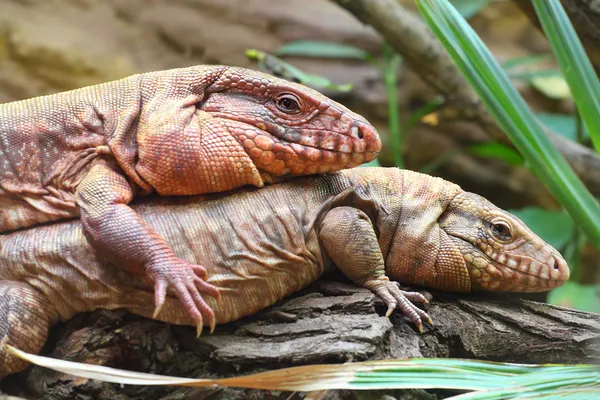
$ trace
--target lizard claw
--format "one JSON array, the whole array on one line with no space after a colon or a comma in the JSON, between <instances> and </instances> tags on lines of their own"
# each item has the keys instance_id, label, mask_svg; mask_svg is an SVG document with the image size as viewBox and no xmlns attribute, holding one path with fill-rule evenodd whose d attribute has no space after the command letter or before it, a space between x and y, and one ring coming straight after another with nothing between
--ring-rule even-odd
<instances>
[{"instance_id":1,"label":"lizard claw","mask_svg":"<svg viewBox=\"0 0 600 400\"><path fill-rule=\"evenodd\" d=\"M428 303L427 299L420 293L416 292L410 292L401 290L398 282L392 282L386 277L382 277L365 282L364 286L368 288L381 298L387 306L386 317L389 317L398 306L403 314L408 317L411 322L415 325L420 333L423 329L422 320L426 321L433 326L433 322L427 313L413 304L413 302Z\"/></svg>"},{"instance_id":2,"label":"lizard claw","mask_svg":"<svg viewBox=\"0 0 600 400\"><path fill-rule=\"evenodd\" d=\"M155 282L155 303L156 307L152 318L155 318L159 315L164 305L168 289L177 296L196 325L196 330L198 337L202 332L205 318L208 318L211 333L213 332L216 324L216 319L212 308L205 302L200 293L205 293L213 297L220 298L219 290L214 286L206 282L202 277L206 277L206 270L202 266L190 264L183 260L175 258L167 261L163 259L156 263L150 264L147 268L147 273L151 279Z\"/></svg>"}]
</instances>

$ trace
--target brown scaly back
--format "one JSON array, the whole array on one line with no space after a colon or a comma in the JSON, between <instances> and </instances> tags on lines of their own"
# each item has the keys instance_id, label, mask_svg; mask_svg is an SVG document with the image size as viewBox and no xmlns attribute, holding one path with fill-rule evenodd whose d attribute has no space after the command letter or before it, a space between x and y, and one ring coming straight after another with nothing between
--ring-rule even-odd
<instances>
[{"instance_id":1,"label":"brown scaly back","mask_svg":"<svg viewBox=\"0 0 600 400\"><path fill-rule=\"evenodd\" d=\"M559 252L530 230L523 222L513 215L497 207L481 196L467 192L460 192L450 203L446 211L439 219L439 225L448 235L461 252L467 267L471 282L471 290L526 292L546 291L562 285L569 277L569 267Z\"/></svg>"}]
</instances>

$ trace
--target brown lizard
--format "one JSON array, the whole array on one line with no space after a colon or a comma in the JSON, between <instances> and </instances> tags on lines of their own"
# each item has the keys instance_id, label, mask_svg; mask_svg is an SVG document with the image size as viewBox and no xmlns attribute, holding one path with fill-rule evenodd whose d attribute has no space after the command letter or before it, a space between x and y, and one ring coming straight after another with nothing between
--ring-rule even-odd
<instances>
[{"instance_id":1,"label":"brown lizard","mask_svg":"<svg viewBox=\"0 0 600 400\"><path fill-rule=\"evenodd\" d=\"M388 307L387 316L397 307L420 329L429 316L412 303L426 301L420 293L400 290L397 282L456 292L477 290L534 292L550 290L561 285L569 276L568 266L559 253L537 236L519 220L478 195L463 191L455 184L419 173L391 168L359 168L331 174L298 179L258 190L244 189L231 194L167 199L146 199L134 207L141 217L167 240L178 256L190 262L210 266L207 281L221 291L221 299L206 298L219 324L250 315L307 286L334 264L356 284L371 289ZM131 273L106 262L87 242L77 220L0 235L0 345L9 344L29 352L38 352L45 342L49 327L59 320L66 320L78 313L100 308L124 308L138 315L153 317L152 282L148 277ZM194 325L195 321L174 297L169 296L158 319L169 323ZM26 365L0 349L0 376L18 371Z\"/></svg>"},{"instance_id":2,"label":"brown lizard","mask_svg":"<svg viewBox=\"0 0 600 400\"><path fill-rule=\"evenodd\" d=\"M128 205L137 194L191 195L226 191L246 185L261 187L266 183L293 176L329 172L351 167L373 160L382 146L377 132L365 119L314 90L271 76L242 68L219 66L197 66L187 68L141 74L116 81L48 96L0 105L0 234L41 223L80 216L84 232L95 249L125 269L144 273L154 282L156 313L161 310L168 289L175 293L198 326L202 326L203 317L214 323L214 315L200 294L218 295L218 289L201 279L207 274L203 264L192 264L176 256L161 235L141 219Z\"/></svg>"}]
</instances>

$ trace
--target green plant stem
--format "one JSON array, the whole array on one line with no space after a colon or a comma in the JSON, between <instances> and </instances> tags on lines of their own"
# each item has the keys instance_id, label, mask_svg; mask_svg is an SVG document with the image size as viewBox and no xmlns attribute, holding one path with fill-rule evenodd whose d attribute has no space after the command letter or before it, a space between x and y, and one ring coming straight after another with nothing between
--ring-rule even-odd
<instances>
[{"instance_id":1,"label":"green plant stem","mask_svg":"<svg viewBox=\"0 0 600 400\"><path fill-rule=\"evenodd\" d=\"M390 136L390 143L395 165L397 168L404 168L403 153L403 137L400 122L397 86L397 71L401 61L400 56L392 50L388 43L384 42L383 47L383 73L385 86L387 95L388 107L388 117Z\"/></svg>"}]
</instances>

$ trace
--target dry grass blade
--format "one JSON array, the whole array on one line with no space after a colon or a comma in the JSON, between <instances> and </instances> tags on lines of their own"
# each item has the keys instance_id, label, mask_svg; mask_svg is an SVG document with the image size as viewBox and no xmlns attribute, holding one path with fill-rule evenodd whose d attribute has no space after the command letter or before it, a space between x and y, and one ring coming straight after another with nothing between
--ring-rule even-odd
<instances>
[{"instance_id":1,"label":"dry grass blade","mask_svg":"<svg viewBox=\"0 0 600 400\"><path fill-rule=\"evenodd\" d=\"M472 391L472 397L463 397L483 400L512 398L517 394L527 392L540 398L561 390L584 392L595 390L600 394L600 368L592 365L527 365L485 362L473 360L445 359L384 360L332 365L310 365L263 372L246 376L221 379L190 379L127 371L106 367L59 360L29 354L8 346L10 352L32 363L61 372L81 377L116 383L138 385L157 385L211 387L234 387L252 389L307 392L340 389L366 390L419 388L424 389L453 389Z\"/></svg>"}]
</instances>

